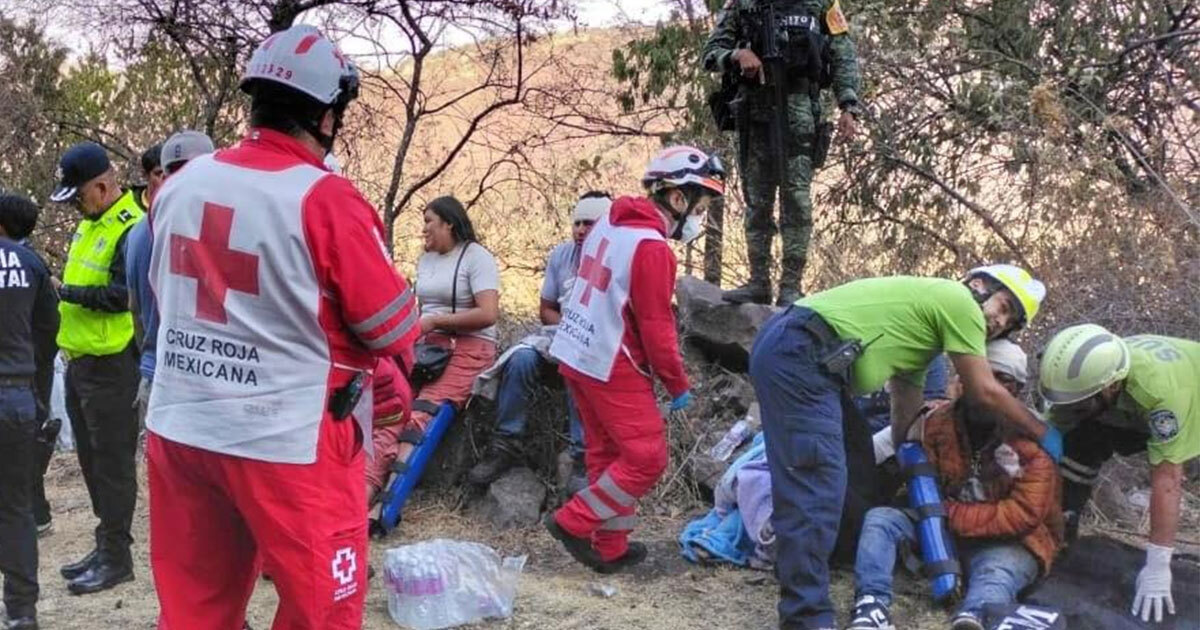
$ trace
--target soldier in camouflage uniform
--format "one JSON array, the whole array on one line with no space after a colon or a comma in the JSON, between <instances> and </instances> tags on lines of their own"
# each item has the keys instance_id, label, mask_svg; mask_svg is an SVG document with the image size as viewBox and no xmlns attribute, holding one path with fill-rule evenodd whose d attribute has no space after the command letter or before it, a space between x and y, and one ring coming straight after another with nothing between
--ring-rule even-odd
<instances>
[{"instance_id":1,"label":"soldier in camouflage uniform","mask_svg":"<svg viewBox=\"0 0 1200 630\"><path fill-rule=\"evenodd\" d=\"M776 190L780 192L782 208L779 223L783 244L778 305L790 304L803 295L800 288L812 227L811 183L813 175L813 149L820 118L819 95L821 87L830 87L842 112L837 123L839 136L850 138L856 131L859 108L860 74L854 45L838 0L728 0L703 51L703 65L707 70L733 73L741 77L735 108L739 141L739 159L746 205L745 230L751 273L749 283L724 293L726 301L770 303L771 242L777 229L773 217ZM805 40L795 28L810 30L808 41L820 42L822 62L800 67L789 61L784 91L787 105L786 128L783 144L786 156L781 186L769 139L773 92L766 87L767 78L757 41L756 10L773 1L782 39L781 47Z\"/></svg>"}]
</instances>

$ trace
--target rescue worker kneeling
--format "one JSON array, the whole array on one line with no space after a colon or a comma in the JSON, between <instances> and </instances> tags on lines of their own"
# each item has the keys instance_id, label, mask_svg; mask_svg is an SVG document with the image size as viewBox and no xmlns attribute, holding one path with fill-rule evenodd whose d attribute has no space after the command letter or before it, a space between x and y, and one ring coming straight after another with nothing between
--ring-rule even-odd
<instances>
[{"instance_id":1,"label":"rescue worker kneeling","mask_svg":"<svg viewBox=\"0 0 1200 630\"><path fill-rule=\"evenodd\" d=\"M601 573L614 572L642 561L647 553L644 545L627 541L635 522L636 501L652 488L666 468L668 456L664 422L658 410L651 373L657 376L672 397L671 411L681 411L692 399L679 351L672 303L677 262L666 241L667 237L688 243L701 233L702 218L713 198L723 195L725 172L719 160L691 147L679 146L666 149L651 162L642 180L650 198L623 197L613 202L609 215L598 220L583 243L578 276L562 309L562 317L549 352L560 362L560 370L582 419L589 485L545 521L546 527L578 561Z\"/></svg>"},{"instance_id":2,"label":"rescue worker kneeling","mask_svg":"<svg viewBox=\"0 0 1200 630\"><path fill-rule=\"evenodd\" d=\"M994 413L965 398L931 407L908 432L909 439L919 441L936 472L949 525L967 580L966 595L952 623L952 630L982 630L984 605L1013 603L1019 592L1049 570L1063 540L1063 519L1060 504L1060 484L1054 460L1031 439L1014 435L999 424ZM892 574L900 545L919 545L916 512L878 506L867 513L855 561L856 607L847 630L895 630L888 610L893 597ZM1002 339L989 342L986 353L995 378L1016 398L1026 384L1026 355L1015 343Z\"/></svg>"}]
</instances>

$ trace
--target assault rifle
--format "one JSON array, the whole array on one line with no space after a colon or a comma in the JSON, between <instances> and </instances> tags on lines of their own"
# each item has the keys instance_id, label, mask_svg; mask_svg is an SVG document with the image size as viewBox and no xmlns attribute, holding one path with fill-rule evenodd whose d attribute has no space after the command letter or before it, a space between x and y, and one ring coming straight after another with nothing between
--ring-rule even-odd
<instances>
[{"instance_id":1,"label":"assault rifle","mask_svg":"<svg viewBox=\"0 0 1200 630\"><path fill-rule=\"evenodd\" d=\"M769 130L769 144L774 165L777 183L782 187L786 171L787 154L785 144L788 131L788 115L786 89L785 84L787 80L786 62L779 40L779 23L774 2L768 1L756 10L757 15L758 39L761 44L760 60L762 61L765 79L771 95L771 108Z\"/></svg>"}]
</instances>

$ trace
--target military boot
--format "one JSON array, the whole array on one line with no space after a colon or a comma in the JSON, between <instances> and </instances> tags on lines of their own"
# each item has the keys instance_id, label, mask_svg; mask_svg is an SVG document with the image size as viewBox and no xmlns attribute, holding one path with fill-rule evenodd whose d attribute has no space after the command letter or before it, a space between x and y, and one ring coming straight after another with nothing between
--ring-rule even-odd
<instances>
[{"instance_id":1,"label":"military boot","mask_svg":"<svg viewBox=\"0 0 1200 630\"><path fill-rule=\"evenodd\" d=\"M775 303L777 307L787 307L792 305L798 300L805 297L803 293L797 289L793 288L783 287L781 286L779 290L778 297Z\"/></svg>"},{"instance_id":2,"label":"military boot","mask_svg":"<svg viewBox=\"0 0 1200 630\"><path fill-rule=\"evenodd\" d=\"M804 297L804 293L800 290L802 273L806 262L804 256L792 255L784 255L781 261L781 269L779 281L779 291L775 306L786 307L791 305L800 298Z\"/></svg>"},{"instance_id":3,"label":"military boot","mask_svg":"<svg viewBox=\"0 0 1200 630\"><path fill-rule=\"evenodd\" d=\"M748 303L769 304L771 299L770 276L769 272L770 264L770 257L752 256L750 260L750 278L748 282L737 288L722 292L722 297L724 301L737 304Z\"/></svg>"},{"instance_id":4,"label":"military boot","mask_svg":"<svg viewBox=\"0 0 1200 630\"><path fill-rule=\"evenodd\" d=\"M734 289L728 290L722 292L722 299L726 302L737 304L748 303L769 304L771 299L771 292L769 282L753 278L750 281Z\"/></svg>"}]
</instances>

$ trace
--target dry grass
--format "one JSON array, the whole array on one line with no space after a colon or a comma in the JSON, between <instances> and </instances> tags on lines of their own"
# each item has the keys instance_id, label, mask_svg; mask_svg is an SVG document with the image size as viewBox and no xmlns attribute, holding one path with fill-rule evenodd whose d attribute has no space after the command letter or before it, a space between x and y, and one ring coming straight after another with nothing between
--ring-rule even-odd
<instances>
[{"instance_id":1,"label":"dry grass","mask_svg":"<svg viewBox=\"0 0 1200 630\"><path fill-rule=\"evenodd\" d=\"M774 579L761 572L690 566L679 556L674 539L689 513L678 509L659 517L652 503L639 535L651 548L651 559L628 575L598 576L575 564L540 527L500 532L453 509L454 498L418 493L397 533L383 543L372 542L372 565L381 568L385 548L438 537L481 541L508 555L529 554L513 618L479 624L476 628L632 630L683 630L698 627L735 630L769 630L776 627ZM131 630L156 628L157 606L147 551L147 506L143 471L134 531L137 580L101 594L82 597L70 596L56 570L61 564L75 560L90 549L94 519L73 453L56 455L47 478L47 491L55 519L55 532L40 541L42 596L38 611L44 627L69 629L120 628ZM896 612L906 627L921 630L945 627L945 615L929 608L918 584L902 578ZM250 604L248 618L255 629L269 628L277 601L269 582L260 582ZM395 628L386 613L386 596L378 575L369 590L364 627L370 629ZM833 587L834 602L844 611L850 604L852 579L844 572L836 572ZM617 595L606 599L590 594L588 585L599 582L617 587Z\"/></svg>"}]
</instances>

